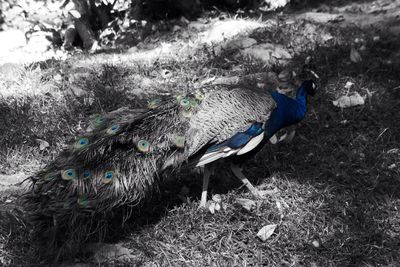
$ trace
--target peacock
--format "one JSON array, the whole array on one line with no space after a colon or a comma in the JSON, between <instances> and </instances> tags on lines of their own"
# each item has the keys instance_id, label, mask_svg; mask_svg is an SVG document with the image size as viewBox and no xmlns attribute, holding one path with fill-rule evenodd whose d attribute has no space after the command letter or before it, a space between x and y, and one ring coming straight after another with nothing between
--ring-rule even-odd
<instances>
[{"instance_id":1,"label":"peacock","mask_svg":"<svg viewBox=\"0 0 400 267\"><path fill-rule=\"evenodd\" d=\"M128 109L109 115L98 115L93 118L92 131L80 137L66 150L44 168L30 178L32 188L23 198L24 208L32 228L32 237L39 242L40 254L57 259L76 253L79 249L79 245L95 237L102 239L107 233L109 222L117 211L123 210L128 218L131 211L150 197L159 184L163 173L167 170L175 170L187 167L204 167L203 184L200 207L205 207L207 199L207 190L213 163L221 159L241 159L258 151L276 132L285 127L299 122L305 117L307 110L307 97L316 93L317 87L314 81L306 80L300 86L294 99L278 92L271 92L258 88L219 88L207 91L201 90L183 95L169 95L156 98L150 101L147 108L133 111ZM234 160L229 164L232 171L257 198L263 196L248 180Z\"/></svg>"}]
</instances>

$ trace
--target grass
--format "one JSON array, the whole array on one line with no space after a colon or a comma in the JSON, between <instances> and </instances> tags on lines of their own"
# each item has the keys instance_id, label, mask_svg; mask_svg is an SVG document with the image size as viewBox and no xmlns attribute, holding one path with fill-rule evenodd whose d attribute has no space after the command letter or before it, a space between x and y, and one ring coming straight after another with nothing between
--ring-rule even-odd
<instances>
[{"instance_id":1,"label":"grass","mask_svg":"<svg viewBox=\"0 0 400 267\"><path fill-rule=\"evenodd\" d=\"M148 63L134 61L127 55L116 62L111 60L112 56L95 55L91 58L79 57L63 62L51 61L35 64L4 75L1 80L0 123L8 130L0 132L0 165L2 173L9 174L21 172L32 173L55 157L71 139L86 130L89 116L126 106L135 108L145 106L152 95L191 89L200 81L212 76L244 76L260 72L273 71L277 73L284 69L295 70L300 80L306 77L301 71L306 58L312 55L315 70L320 77L321 92L311 102L307 119L298 126L296 137L292 143L266 146L245 168L245 173L257 184L275 192L262 201L258 201L255 209L248 211L235 203L236 198L252 198L222 165L210 182L211 194L221 194L225 208L213 215L197 209L201 186L201 177L197 174L182 173L169 177L156 196L125 225L124 232L117 232L110 241L121 242L137 256L130 261L115 261L121 266L315 266L396 266L399 261L400 211L400 154L398 146L400 138L400 107L398 103L400 95L398 70L400 61L394 56L399 46L398 38L377 30L364 31L355 27L343 28L316 25L316 32L328 32L335 38L327 43L319 38L319 34L300 37L301 33L308 27L306 23L276 26L275 31L257 31L251 36L260 41L271 41L285 45L290 40L295 55L288 66L277 65L269 66L256 60L236 55L235 50L228 50L216 56L211 51L199 49L189 58L165 58ZM16 228L0 227L0 261L12 265L28 265L34 256L28 253L29 244L26 240L26 230L20 223ZM348 92L344 86L348 80L356 84L349 90L358 92L364 96L371 93L364 106L342 109L333 106L331 101ZM362 51L362 63L350 62L349 53L355 37L365 39L366 50ZM258 230L267 224L278 224L277 230L265 243L255 237ZM183 186L189 187L188 200L183 202L178 196ZM41 150L37 139L46 140L50 146ZM164 79L161 74L167 68L172 74L172 78ZM372 39L377 34L381 35L378 41ZM0 199L3 206L8 196Z\"/></svg>"}]
</instances>

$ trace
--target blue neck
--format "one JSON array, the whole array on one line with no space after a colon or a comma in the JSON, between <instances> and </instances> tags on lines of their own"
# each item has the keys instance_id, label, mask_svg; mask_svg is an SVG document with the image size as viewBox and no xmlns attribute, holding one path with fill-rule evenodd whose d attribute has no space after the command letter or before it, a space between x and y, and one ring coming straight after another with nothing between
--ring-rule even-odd
<instances>
[{"instance_id":1,"label":"blue neck","mask_svg":"<svg viewBox=\"0 0 400 267\"><path fill-rule=\"evenodd\" d=\"M297 89L296 99L289 98L287 96L277 92L272 92L271 95L276 103L277 103L277 107L272 112L269 119L266 124L267 140L273 136L277 132L281 129L290 125L297 123L302 120L305 116L307 111L307 90L302 86Z\"/></svg>"}]
</instances>

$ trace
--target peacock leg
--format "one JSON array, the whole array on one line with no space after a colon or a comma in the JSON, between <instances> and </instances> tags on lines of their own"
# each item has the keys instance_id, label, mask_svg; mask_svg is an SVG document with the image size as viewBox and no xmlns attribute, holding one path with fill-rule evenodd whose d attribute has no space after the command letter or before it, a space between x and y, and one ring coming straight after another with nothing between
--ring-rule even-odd
<instances>
[{"instance_id":1,"label":"peacock leg","mask_svg":"<svg viewBox=\"0 0 400 267\"><path fill-rule=\"evenodd\" d=\"M263 191L259 191L256 187L254 187L251 183L245 176L242 172L240 168L236 165L235 164L231 164L230 167L234 175L242 181L242 182L256 198L264 198L264 196Z\"/></svg>"},{"instance_id":2,"label":"peacock leg","mask_svg":"<svg viewBox=\"0 0 400 267\"><path fill-rule=\"evenodd\" d=\"M205 208L206 207L207 197L207 190L209 182L209 179L211 175L211 173L210 166L209 168L206 164L204 167L203 180L203 185L202 190L201 199L199 207L201 208Z\"/></svg>"}]
</instances>

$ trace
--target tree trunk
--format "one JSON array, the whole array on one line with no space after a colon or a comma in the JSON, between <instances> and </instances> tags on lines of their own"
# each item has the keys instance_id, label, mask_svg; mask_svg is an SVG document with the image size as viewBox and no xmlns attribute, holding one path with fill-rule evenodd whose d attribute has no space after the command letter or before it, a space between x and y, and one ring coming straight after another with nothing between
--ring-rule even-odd
<instances>
[{"instance_id":1,"label":"tree trunk","mask_svg":"<svg viewBox=\"0 0 400 267\"><path fill-rule=\"evenodd\" d=\"M83 43L83 47L85 50L89 50L93 48L93 47L96 42L95 34L94 33L91 29L89 20L86 16L82 16L81 18L75 20L74 22L75 28L81 39Z\"/></svg>"},{"instance_id":2,"label":"tree trunk","mask_svg":"<svg viewBox=\"0 0 400 267\"><path fill-rule=\"evenodd\" d=\"M96 38L91 26L91 20L90 20L92 13L86 0L72 0L75 6L76 12L77 10L80 15L80 17L74 16L74 22L75 28L81 39L83 43L83 47L86 51L87 50L93 49L94 45L97 43Z\"/></svg>"},{"instance_id":3,"label":"tree trunk","mask_svg":"<svg viewBox=\"0 0 400 267\"><path fill-rule=\"evenodd\" d=\"M65 50L69 50L73 48L73 44L76 38L77 34L77 32L74 26L70 25L65 32L64 36L64 40L63 47Z\"/></svg>"}]
</instances>

